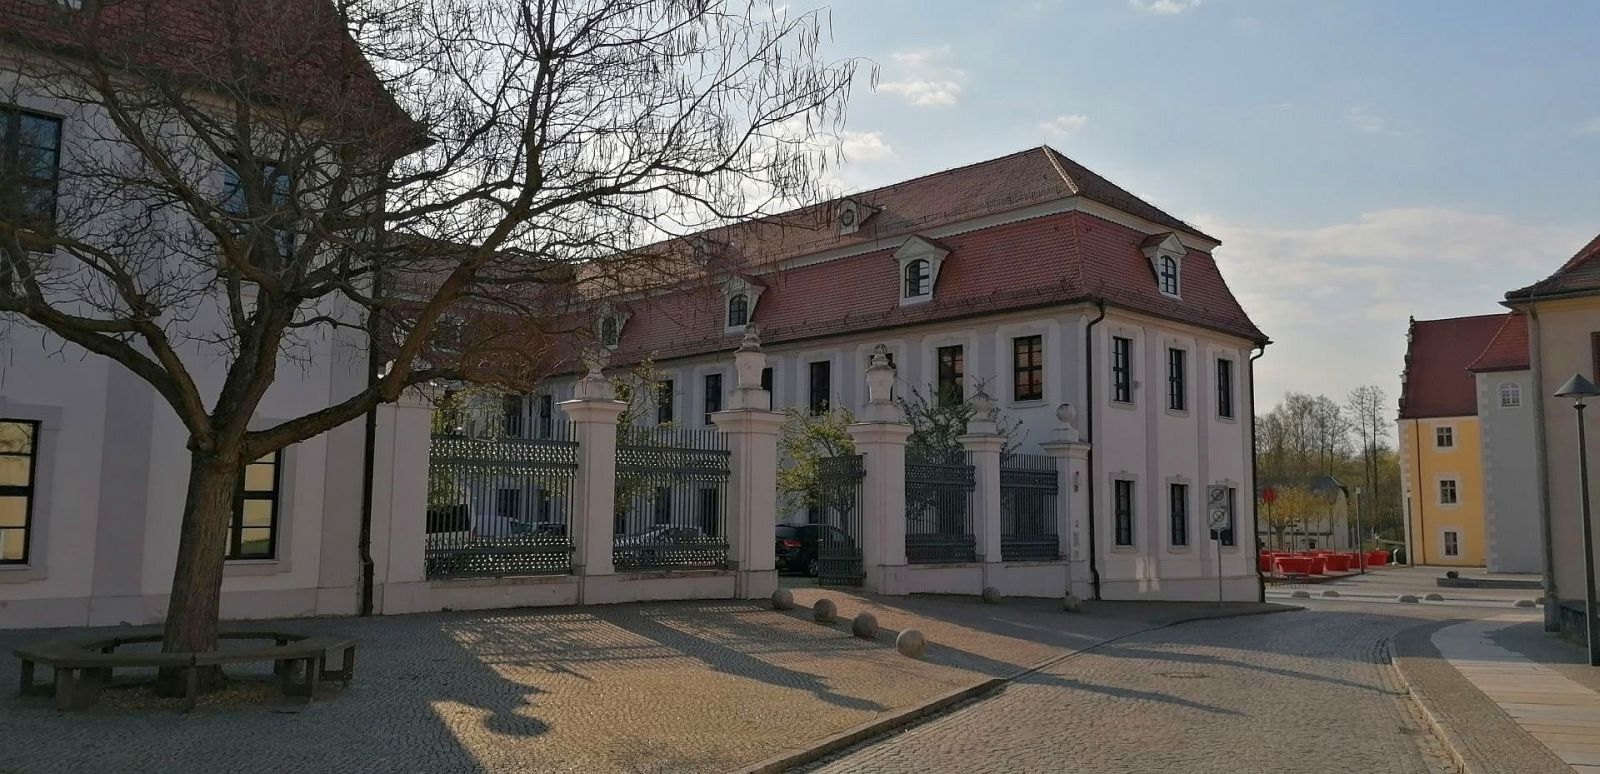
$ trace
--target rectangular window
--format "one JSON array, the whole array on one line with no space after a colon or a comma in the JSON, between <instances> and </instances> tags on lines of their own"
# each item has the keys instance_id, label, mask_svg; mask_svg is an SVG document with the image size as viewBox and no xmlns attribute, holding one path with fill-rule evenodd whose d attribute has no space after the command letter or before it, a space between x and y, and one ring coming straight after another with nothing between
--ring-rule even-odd
<instances>
[{"instance_id":1,"label":"rectangular window","mask_svg":"<svg viewBox=\"0 0 1600 774\"><path fill-rule=\"evenodd\" d=\"M1453 428L1446 426L1436 427L1436 447L1441 448L1453 448Z\"/></svg>"},{"instance_id":2,"label":"rectangular window","mask_svg":"<svg viewBox=\"0 0 1600 774\"><path fill-rule=\"evenodd\" d=\"M525 395L502 395L503 426L502 431L507 438L523 438Z\"/></svg>"},{"instance_id":3,"label":"rectangular window","mask_svg":"<svg viewBox=\"0 0 1600 774\"><path fill-rule=\"evenodd\" d=\"M664 425L674 421L674 380L662 380L657 383L656 398L656 417L658 425Z\"/></svg>"},{"instance_id":4,"label":"rectangular window","mask_svg":"<svg viewBox=\"0 0 1600 774\"><path fill-rule=\"evenodd\" d=\"M769 393L773 393L774 383L774 373L772 367L767 367L762 369L761 380L761 388ZM772 405L776 405L775 395L772 399Z\"/></svg>"},{"instance_id":5,"label":"rectangular window","mask_svg":"<svg viewBox=\"0 0 1600 774\"><path fill-rule=\"evenodd\" d=\"M31 514L35 493L39 423L31 420L0 419L0 564L23 564L28 561L31 523Z\"/></svg>"},{"instance_id":6,"label":"rectangular window","mask_svg":"<svg viewBox=\"0 0 1600 774\"><path fill-rule=\"evenodd\" d=\"M663 486L655 488L653 506L653 524L657 526L667 525L671 523L671 488Z\"/></svg>"},{"instance_id":7,"label":"rectangular window","mask_svg":"<svg viewBox=\"0 0 1600 774\"><path fill-rule=\"evenodd\" d=\"M1134 482L1130 480L1123 480L1119 479L1114 481L1115 544L1119 546L1132 546L1134 542Z\"/></svg>"},{"instance_id":8,"label":"rectangular window","mask_svg":"<svg viewBox=\"0 0 1600 774\"><path fill-rule=\"evenodd\" d=\"M12 218L42 229L55 225L62 123L60 119L23 111L13 106L0 105L0 218Z\"/></svg>"},{"instance_id":9,"label":"rectangular window","mask_svg":"<svg viewBox=\"0 0 1600 774\"><path fill-rule=\"evenodd\" d=\"M1457 482L1451 479L1447 479L1439 481L1439 502L1443 505L1452 505L1457 503L1458 499Z\"/></svg>"},{"instance_id":10,"label":"rectangular window","mask_svg":"<svg viewBox=\"0 0 1600 774\"><path fill-rule=\"evenodd\" d=\"M1127 403L1132 403L1131 356L1131 348L1132 340L1124 337L1112 337L1112 401Z\"/></svg>"},{"instance_id":11,"label":"rectangular window","mask_svg":"<svg viewBox=\"0 0 1600 774\"><path fill-rule=\"evenodd\" d=\"M936 386L939 404L943 406L957 405L964 402L964 348L960 345L938 347L936 352L937 360Z\"/></svg>"},{"instance_id":12,"label":"rectangular window","mask_svg":"<svg viewBox=\"0 0 1600 774\"><path fill-rule=\"evenodd\" d=\"M1018 401L1043 400L1043 387L1042 336L1033 335L1013 338L1013 398Z\"/></svg>"},{"instance_id":13,"label":"rectangular window","mask_svg":"<svg viewBox=\"0 0 1600 774\"><path fill-rule=\"evenodd\" d=\"M1458 557L1460 553L1459 535L1457 531L1453 530L1445 530L1443 533L1444 555L1448 557Z\"/></svg>"},{"instance_id":14,"label":"rectangular window","mask_svg":"<svg viewBox=\"0 0 1600 774\"><path fill-rule=\"evenodd\" d=\"M1169 347L1167 360L1168 378L1168 408L1177 411L1186 411L1186 350Z\"/></svg>"},{"instance_id":15,"label":"rectangular window","mask_svg":"<svg viewBox=\"0 0 1600 774\"><path fill-rule=\"evenodd\" d=\"M541 394L538 400L538 430L541 438L551 438L554 434L554 396L549 394Z\"/></svg>"},{"instance_id":16,"label":"rectangular window","mask_svg":"<svg viewBox=\"0 0 1600 774\"><path fill-rule=\"evenodd\" d=\"M1519 384L1511 382L1500 384L1499 390L1500 404L1501 408L1521 407L1521 389Z\"/></svg>"},{"instance_id":17,"label":"rectangular window","mask_svg":"<svg viewBox=\"0 0 1600 774\"><path fill-rule=\"evenodd\" d=\"M1233 361L1229 359L1217 359L1217 416L1225 418L1234 418L1233 381Z\"/></svg>"},{"instance_id":18,"label":"rectangular window","mask_svg":"<svg viewBox=\"0 0 1600 774\"><path fill-rule=\"evenodd\" d=\"M830 407L831 385L831 361L814 361L809 364L809 383L808 406L810 411L815 414L826 413Z\"/></svg>"},{"instance_id":19,"label":"rectangular window","mask_svg":"<svg viewBox=\"0 0 1600 774\"><path fill-rule=\"evenodd\" d=\"M535 510L536 520L540 523L549 523L552 519L552 511L553 501L548 491L543 486L535 486L534 491Z\"/></svg>"},{"instance_id":20,"label":"rectangular window","mask_svg":"<svg viewBox=\"0 0 1600 774\"><path fill-rule=\"evenodd\" d=\"M275 558L276 539L279 522L279 498L281 483L281 450L265 456L246 466L240 480L235 498L235 508L227 534L227 560Z\"/></svg>"},{"instance_id":21,"label":"rectangular window","mask_svg":"<svg viewBox=\"0 0 1600 774\"><path fill-rule=\"evenodd\" d=\"M1188 488L1187 484L1173 483L1169 488L1170 541L1172 546L1188 546Z\"/></svg>"},{"instance_id":22,"label":"rectangular window","mask_svg":"<svg viewBox=\"0 0 1600 774\"><path fill-rule=\"evenodd\" d=\"M713 425L712 414L722 410L722 374L707 374L704 380L705 384L704 411L703 422L708 427Z\"/></svg>"},{"instance_id":23,"label":"rectangular window","mask_svg":"<svg viewBox=\"0 0 1600 774\"><path fill-rule=\"evenodd\" d=\"M286 256L293 251L295 238L294 231L282 227L290 202L292 182L287 173L281 173L274 163L261 163L260 168L261 183L270 188L270 202L252 209L246 189L237 169L226 165L223 170L223 195L220 207L223 211L244 221L258 217L258 212L265 212L267 220L279 225L273 236L280 255ZM240 233L244 233L245 225L241 223L233 227Z\"/></svg>"}]
</instances>

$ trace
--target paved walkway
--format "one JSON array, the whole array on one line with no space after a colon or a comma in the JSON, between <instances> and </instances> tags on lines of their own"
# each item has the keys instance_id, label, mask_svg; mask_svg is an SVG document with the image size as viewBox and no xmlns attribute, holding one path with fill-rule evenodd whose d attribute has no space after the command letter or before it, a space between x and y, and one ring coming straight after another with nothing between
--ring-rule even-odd
<instances>
[{"instance_id":1,"label":"paved walkway","mask_svg":"<svg viewBox=\"0 0 1600 774\"><path fill-rule=\"evenodd\" d=\"M1521 727L1572 768L1583 774L1600 774L1600 694L1568 678L1552 668L1529 659L1498 644L1492 637L1500 630L1532 620L1529 615L1507 614L1484 620L1455 624L1435 631L1431 640L1441 655L1482 693L1501 707Z\"/></svg>"}]
</instances>

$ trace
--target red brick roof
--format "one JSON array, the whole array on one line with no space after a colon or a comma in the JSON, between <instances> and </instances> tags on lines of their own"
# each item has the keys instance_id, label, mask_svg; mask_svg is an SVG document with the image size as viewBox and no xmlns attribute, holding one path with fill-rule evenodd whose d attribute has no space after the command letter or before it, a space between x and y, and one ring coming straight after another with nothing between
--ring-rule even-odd
<instances>
[{"instance_id":1,"label":"red brick roof","mask_svg":"<svg viewBox=\"0 0 1600 774\"><path fill-rule=\"evenodd\" d=\"M1477 415L1477 406L1475 383L1468 368L1495 336L1505 322L1509 314L1479 316L1411 322L1399 414L1401 419Z\"/></svg>"},{"instance_id":2,"label":"red brick roof","mask_svg":"<svg viewBox=\"0 0 1600 774\"><path fill-rule=\"evenodd\" d=\"M1474 372L1488 372L1526 370L1530 368L1529 342L1526 316L1515 312L1507 316L1487 346L1469 366L1468 370Z\"/></svg>"},{"instance_id":3,"label":"red brick roof","mask_svg":"<svg viewBox=\"0 0 1600 774\"><path fill-rule=\"evenodd\" d=\"M342 19L328 0L122 0L87 3L81 11L54 0L0 0L0 40L84 59L102 58L114 70L133 72L144 70L169 74L199 88L231 95L243 90L255 98L313 112L330 131L359 133L362 137L392 136L400 149L413 146L421 135L391 98L345 28Z\"/></svg>"},{"instance_id":4,"label":"red brick roof","mask_svg":"<svg viewBox=\"0 0 1600 774\"><path fill-rule=\"evenodd\" d=\"M1597 236L1566 261L1558 270L1545 279L1526 287L1506 292L1507 301L1531 300L1541 297L1569 295L1581 295L1600 292L1600 235Z\"/></svg>"}]
</instances>

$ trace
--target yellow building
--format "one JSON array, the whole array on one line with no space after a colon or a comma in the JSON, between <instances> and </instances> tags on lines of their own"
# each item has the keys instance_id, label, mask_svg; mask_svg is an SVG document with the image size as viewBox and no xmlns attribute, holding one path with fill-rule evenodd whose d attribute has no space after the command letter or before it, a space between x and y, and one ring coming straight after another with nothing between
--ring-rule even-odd
<instances>
[{"instance_id":1,"label":"yellow building","mask_svg":"<svg viewBox=\"0 0 1600 774\"><path fill-rule=\"evenodd\" d=\"M1504 314L1425 321L1411 320L1398 419L1402 496L1406 509L1406 539L1411 563L1450 566L1484 566L1486 556L1484 486L1476 383L1468 368L1484 350L1508 316Z\"/></svg>"}]
</instances>

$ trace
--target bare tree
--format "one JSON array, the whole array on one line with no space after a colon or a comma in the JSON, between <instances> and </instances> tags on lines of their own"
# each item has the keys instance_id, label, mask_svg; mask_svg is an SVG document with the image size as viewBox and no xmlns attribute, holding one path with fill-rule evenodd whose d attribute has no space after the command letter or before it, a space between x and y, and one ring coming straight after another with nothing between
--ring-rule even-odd
<instances>
[{"instance_id":1,"label":"bare tree","mask_svg":"<svg viewBox=\"0 0 1600 774\"><path fill-rule=\"evenodd\" d=\"M581 301L679 274L693 257L669 238L711 224L761 216L779 205L815 197L819 173L833 155L816 137L839 126L856 63L823 61L818 50L826 20L814 14L789 16L768 4L688 0L205 0L85 0L78 11L47 2L0 26L6 41L25 50L0 86L18 99L55 104L73 129L59 137L58 180L0 180L0 319L44 329L73 347L112 359L151 385L188 431L189 478L164 643L166 650L205 650L216 644L225 537L241 472L246 463L360 417L422 382L450 380L526 388L592 328ZM371 373L334 402L272 425L251 423L284 364L342 353L371 364Z\"/></svg>"}]
</instances>

